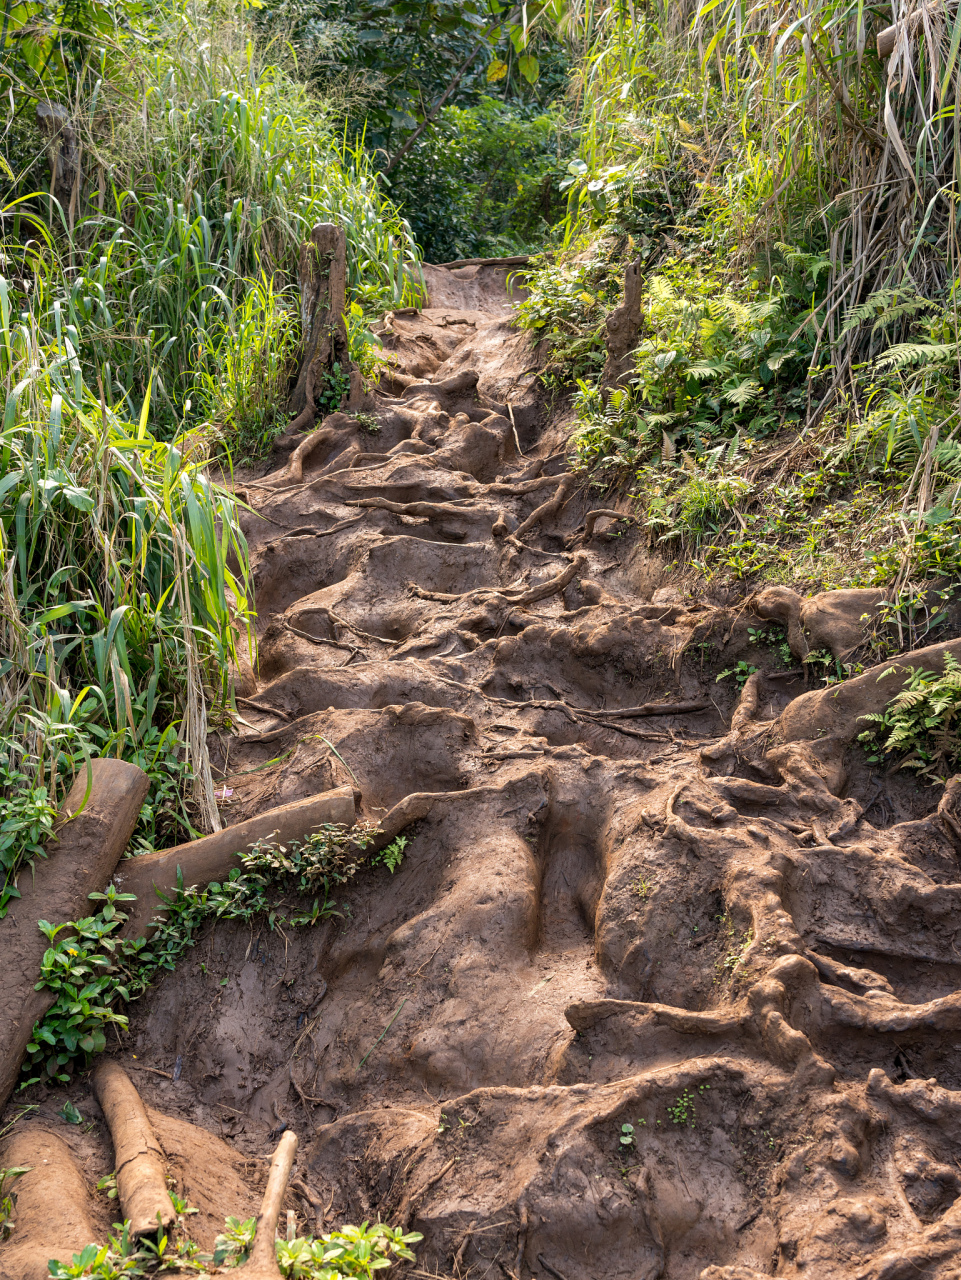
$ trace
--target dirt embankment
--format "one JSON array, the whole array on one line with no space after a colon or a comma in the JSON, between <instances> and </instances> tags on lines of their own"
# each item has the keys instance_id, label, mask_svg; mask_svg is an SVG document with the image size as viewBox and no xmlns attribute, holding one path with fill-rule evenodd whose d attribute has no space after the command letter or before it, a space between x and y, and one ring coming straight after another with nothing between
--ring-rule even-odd
<instances>
[{"instance_id":1,"label":"dirt embankment","mask_svg":"<svg viewBox=\"0 0 961 1280\"><path fill-rule=\"evenodd\" d=\"M365 818L403 828L409 841L399 871L368 870L345 893L341 917L293 935L218 926L142 1006L118 1055L150 1105L150 1124L208 1237L218 1214L250 1212L252 1176L286 1126L301 1138L289 1199L301 1229L379 1216L425 1233L414 1274L576 1280L751 1280L768 1275L875 1280L957 1276L961 1229L961 966L958 820L953 787L942 796L873 776L852 744L859 715L879 703L878 671L820 693L755 649L748 628L778 617L799 660L815 642L841 654L877 600L775 596L726 606L683 598L648 553L566 473L564 421L549 421L535 389L536 352L504 317L502 276L483 266L446 274L442 305L386 320L400 375L290 447L284 467L246 486L260 612L259 665L241 678L242 733L212 743L225 773L230 824L333 787L353 787ZM31 1145L71 1164L65 1241L110 1216L91 1188L113 1159L102 1124L85 1133L58 1123L52 1094L17 1131L15 1161L31 1164ZM735 699L733 682L714 678L741 657L765 666ZM23 1232L0 1251L0 1275L24 1275L7 1261L37 1227L24 1207ZM70 1094L84 1114L98 1119L97 1103L82 1082Z\"/></svg>"}]
</instances>

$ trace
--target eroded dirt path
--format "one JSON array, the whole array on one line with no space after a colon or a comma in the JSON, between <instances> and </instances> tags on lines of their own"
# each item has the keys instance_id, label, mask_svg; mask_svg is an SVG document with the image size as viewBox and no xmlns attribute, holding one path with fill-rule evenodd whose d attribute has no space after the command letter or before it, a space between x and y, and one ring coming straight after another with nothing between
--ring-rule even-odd
<instances>
[{"instance_id":1,"label":"eroded dirt path","mask_svg":"<svg viewBox=\"0 0 961 1280\"><path fill-rule=\"evenodd\" d=\"M633 537L611 537L612 519L587 520L592 498L566 474L563 421L550 423L534 391L535 354L507 320L502 276L484 268L444 276L423 314L388 317L385 335L403 373L295 449L284 468L247 487L260 616L259 667L240 688L243 733L215 744L230 795L229 822L334 786L354 785L365 817L409 837L402 869L365 871L344 895L344 917L291 935L218 927L143 1004L121 1058L134 1071L162 1141L188 1151L177 1167L203 1236L218 1229L284 1125L302 1136L292 1204L304 1226L382 1217L425 1233L414 1274L611 1280L957 1276L961 1225L961 948L954 792L924 797L875 778L847 747L873 690L870 673L844 703L808 690L797 672L753 676L740 699L715 674L751 650L747 627L776 614L800 637L796 601L785 592L755 613L681 599ZM87 1185L75 1192L92 1221L110 1212L88 1190L111 1159L96 1131L68 1136ZM824 624L829 645L864 608Z\"/></svg>"}]
</instances>

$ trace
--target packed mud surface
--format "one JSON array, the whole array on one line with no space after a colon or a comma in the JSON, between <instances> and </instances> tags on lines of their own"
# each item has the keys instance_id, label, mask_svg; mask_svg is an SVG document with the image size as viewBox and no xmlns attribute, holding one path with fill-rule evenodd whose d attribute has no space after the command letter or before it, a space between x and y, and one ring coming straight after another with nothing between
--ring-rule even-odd
<instances>
[{"instance_id":1,"label":"packed mud surface","mask_svg":"<svg viewBox=\"0 0 961 1280\"><path fill-rule=\"evenodd\" d=\"M782 587L745 600L699 600L678 586L623 521L566 468L568 422L550 414L537 387L538 350L511 326L503 270L430 271L431 307L385 317L382 338L397 364L376 390L284 445L279 468L244 485L259 610L258 659L238 677L239 733L210 738L229 824L333 788L354 788L359 815L407 842L400 868L366 867L342 894L341 915L310 930L218 927L134 1010L129 1035L110 1051L135 1080L179 1191L198 1209L195 1237L208 1247L226 1215L254 1213L269 1154L285 1127L302 1141L287 1201L302 1231L378 1218L424 1233L408 1274L548 1280L744 1280L773 1275L901 1280L961 1276L961 971L958 795L871 772L856 741L859 717L892 696L903 668L871 670L839 687L815 688L800 661L812 647L855 650L881 593L841 592L804 601ZM114 1159L93 1093L82 1081L66 1091L92 1128L58 1120L65 1094L50 1092L8 1138L2 1163L34 1166L22 1180L19 1229L0 1251L0 1276L44 1275L38 1263L104 1235L114 1205L93 1189ZM773 618L793 650L786 665L755 637ZM743 685L716 677L741 661L758 668ZM935 666L953 640L910 659Z\"/></svg>"}]
</instances>

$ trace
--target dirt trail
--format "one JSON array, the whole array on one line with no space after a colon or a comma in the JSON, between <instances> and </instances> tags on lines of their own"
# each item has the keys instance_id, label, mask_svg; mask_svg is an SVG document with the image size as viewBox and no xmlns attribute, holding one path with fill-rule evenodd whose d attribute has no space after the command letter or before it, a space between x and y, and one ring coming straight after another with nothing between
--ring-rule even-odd
<instances>
[{"instance_id":1,"label":"dirt trail","mask_svg":"<svg viewBox=\"0 0 961 1280\"><path fill-rule=\"evenodd\" d=\"M484 267L430 274L433 307L387 318L383 334L400 372L293 449L284 467L246 487L260 613L259 668L241 681L242 734L212 741L231 794L222 811L230 824L333 787L354 786L366 819L413 818L402 868L366 870L344 895L343 917L291 935L218 926L144 1004L118 1057L135 1077L165 1151L200 1214L200 1237L263 1183L264 1159L286 1125L301 1136L291 1201L302 1228L380 1216L425 1233L414 1274L586 1280L743 1280L772 1275L862 1279L960 1276L961 980L957 798L874 777L851 744L858 714L878 697L876 672L836 692L817 692L752 646L749 628L779 616L800 658L813 641L842 649L871 603L852 592L803 604L789 591L728 607L686 599L664 582L662 565L607 515L590 522L591 494L565 474L565 421L549 421L535 388L536 352L509 324L502 272ZM17 1159L54 1129L84 1177L74 1217L110 1217L88 1189L112 1164L101 1124L86 1134L55 1122L53 1094L17 1137ZM734 685L714 677L743 656L765 664L734 705ZM0 1276L26 1276L8 1245L0 1249ZM99 1115L82 1083L71 1091L83 1114Z\"/></svg>"}]
</instances>

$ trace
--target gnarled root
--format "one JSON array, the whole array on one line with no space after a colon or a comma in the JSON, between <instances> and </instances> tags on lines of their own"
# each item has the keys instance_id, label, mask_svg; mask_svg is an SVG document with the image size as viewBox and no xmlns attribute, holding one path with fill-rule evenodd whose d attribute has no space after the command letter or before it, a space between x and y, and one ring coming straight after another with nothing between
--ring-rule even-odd
<instances>
[{"instance_id":1,"label":"gnarled root","mask_svg":"<svg viewBox=\"0 0 961 1280\"><path fill-rule=\"evenodd\" d=\"M552 497L546 502L537 507L522 523L515 532L514 536L519 539L532 528L558 513L577 483L576 477L570 473L566 473L561 479Z\"/></svg>"},{"instance_id":2,"label":"gnarled root","mask_svg":"<svg viewBox=\"0 0 961 1280\"><path fill-rule=\"evenodd\" d=\"M133 1236L149 1234L168 1227L174 1222L176 1214L166 1187L164 1157L137 1090L124 1070L114 1060L106 1059L99 1062L92 1076L93 1087L109 1128L114 1151L118 1196L124 1218L130 1220L130 1231Z\"/></svg>"}]
</instances>

